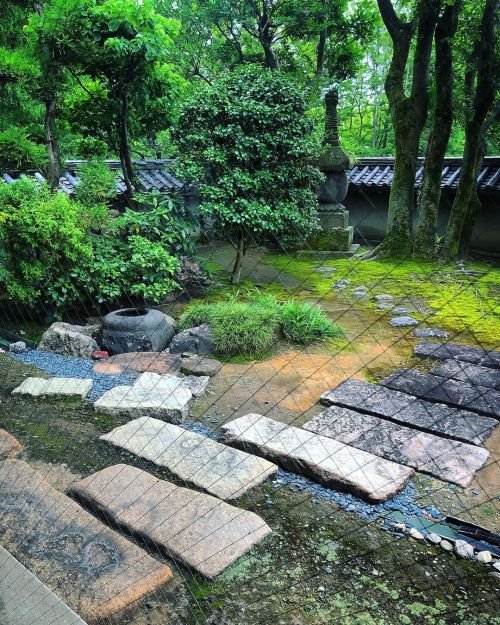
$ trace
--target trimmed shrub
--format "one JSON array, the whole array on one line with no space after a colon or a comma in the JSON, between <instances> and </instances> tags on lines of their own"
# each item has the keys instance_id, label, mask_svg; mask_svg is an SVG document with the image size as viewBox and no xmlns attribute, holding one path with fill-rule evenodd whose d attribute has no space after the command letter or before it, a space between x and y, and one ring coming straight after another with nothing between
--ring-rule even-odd
<instances>
[{"instance_id":1,"label":"trimmed shrub","mask_svg":"<svg viewBox=\"0 0 500 625\"><path fill-rule=\"evenodd\" d=\"M280 305L279 310L281 330L283 337L291 342L306 345L318 340L326 338L334 338L342 335L342 330L338 325L331 322L320 308L306 303L300 303L292 301L288 301Z\"/></svg>"}]
</instances>

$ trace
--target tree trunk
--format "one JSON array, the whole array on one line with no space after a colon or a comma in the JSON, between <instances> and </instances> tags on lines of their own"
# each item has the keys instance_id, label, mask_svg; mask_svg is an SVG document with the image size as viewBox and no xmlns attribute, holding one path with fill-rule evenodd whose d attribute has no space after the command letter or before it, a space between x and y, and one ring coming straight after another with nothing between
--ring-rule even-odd
<instances>
[{"instance_id":1,"label":"tree trunk","mask_svg":"<svg viewBox=\"0 0 500 625\"><path fill-rule=\"evenodd\" d=\"M263 48L265 57L265 63L267 67L273 71L279 71L279 61L272 47L273 39L270 24L270 17L264 9L264 13L260 16L258 26L259 36L259 40Z\"/></svg>"},{"instance_id":2,"label":"tree trunk","mask_svg":"<svg viewBox=\"0 0 500 625\"><path fill-rule=\"evenodd\" d=\"M235 261L232 272L231 279L231 284L239 284L241 276L241 271L243 259L246 251L247 246L245 240L244 232L240 229L236 246L236 256Z\"/></svg>"},{"instance_id":3,"label":"tree trunk","mask_svg":"<svg viewBox=\"0 0 500 625\"><path fill-rule=\"evenodd\" d=\"M451 132L453 117L453 68L452 43L458 24L458 16L460 9L460 0L456 0L453 5L447 5L438 22L435 33L435 70L436 98L433 125L430 134L426 153L424 175L419 202L418 219L414 247L415 255L428 258L436 255L436 239L438 212L441 194L441 183L443 163Z\"/></svg>"},{"instance_id":4,"label":"tree trunk","mask_svg":"<svg viewBox=\"0 0 500 625\"><path fill-rule=\"evenodd\" d=\"M127 194L130 200L131 199L134 191L133 182L134 174L130 150L128 134L128 93L126 88L123 88L120 93L120 102L119 125L118 129L120 161L121 161L123 178L127 190Z\"/></svg>"},{"instance_id":5,"label":"tree trunk","mask_svg":"<svg viewBox=\"0 0 500 625\"><path fill-rule=\"evenodd\" d=\"M326 47L327 40L328 36L328 31L326 27L320 31L319 39L316 52L316 69L315 73L316 77L321 77L324 72L324 63Z\"/></svg>"},{"instance_id":6,"label":"tree trunk","mask_svg":"<svg viewBox=\"0 0 500 625\"><path fill-rule=\"evenodd\" d=\"M497 62L495 48L499 0L486 0L478 40L478 53L477 58L471 57L470 62L475 64L476 82L471 108L468 112L465 127L465 143L458 189L453 203L445 236L443 255L449 260L458 256L460 251L468 248L472 230L469 226L466 233L464 226L477 209L477 173L479 164L482 157L481 150L483 132L487 115L494 101L495 95L495 66Z\"/></svg>"},{"instance_id":7,"label":"tree trunk","mask_svg":"<svg viewBox=\"0 0 500 625\"><path fill-rule=\"evenodd\" d=\"M56 103L54 99L51 99L46 102L45 123L44 125L45 129L46 147L48 156L47 179L51 190L54 191L58 188L61 174L60 153L60 147L56 135Z\"/></svg>"}]
</instances>

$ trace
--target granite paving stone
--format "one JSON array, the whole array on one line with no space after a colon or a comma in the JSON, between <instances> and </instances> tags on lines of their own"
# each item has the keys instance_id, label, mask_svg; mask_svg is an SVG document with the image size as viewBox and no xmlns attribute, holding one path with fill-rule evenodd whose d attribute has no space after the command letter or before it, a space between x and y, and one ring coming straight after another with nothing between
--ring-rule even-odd
<instances>
[{"instance_id":1,"label":"granite paving stone","mask_svg":"<svg viewBox=\"0 0 500 625\"><path fill-rule=\"evenodd\" d=\"M189 356L181 355L181 372L187 375L207 376L212 377L218 373L222 367L222 363L215 359L203 358L196 355L187 355Z\"/></svg>"},{"instance_id":2,"label":"granite paving stone","mask_svg":"<svg viewBox=\"0 0 500 625\"><path fill-rule=\"evenodd\" d=\"M184 481L193 484L222 499L232 499L238 497L276 473L278 468L275 464L220 443L208 437L156 419L143 417L116 428L106 435L101 436L101 439L167 469Z\"/></svg>"},{"instance_id":3,"label":"granite paving stone","mask_svg":"<svg viewBox=\"0 0 500 625\"><path fill-rule=\"evenodd\" d=\"M413 330L412 335L417 338L436 338L445 339L449 336L447 332L443 330L436 328L430 328L427 327L423 328L417 328Z\"/></svg>"},{"instance_id":4,"label":"granite paving stone","mask_svg":"<svg viewBox=\"0 0 500 625\"><path fill-rule=\"evenodd\" d=\"M223 425L224 440L233 445L238 446L276 462L290 471L303 474L328 487L348 492L373 502L383 501L401 490L414 473L412 469L344 444L327 437L315 434L302 429L281 423L258 414L249 414Z\"/></svg>"},{"instance_id":5,"label":"granite paving stone","mask_svg":"<svg viewBox=\"0 0 500 625\"><path fill-rule=\"evenodd\" d=\"M208 578L214 578L270 533L271 529L259 516L226 503L212 496L175 485L167 481L160 480L148 473L135 467L122 464L109 467L71 486L70 493L91 509L101 512L107 520L129 533L139 537L179 562L192 568Z\"/></svg>"},{"instance_id":6,"label":"granite paving stone","mask_svg":"<svg viewBox=\"0 0 500 625\"><path fill-rule=\"evenodd\" d=\"M419 399L405 393L382 386L354 379L350 379L343 382L335 388L322 394L321 399L322 403L329 405L334 404L395 421L421 430L473 444L481 444L487 439L498 424L496 419L477 414L467 410Z\"/></svg>"},{"instance_id":7,"label":"granite paving stone","mask_svg":"<svg viewBox=\"0 0 500 625\"><path fill-rule=\"evenodd\" d=\"M336 440L382 457L411 467L419 471L430 474L439 479L466 487L472 480L475 474L489 458L489 452L483 448L412 429L374 416L360 413L353 410L337 406L332 406L322 412L304 425L304 429Z\"/></svg>"},{"instance_id":8,"label":"granite paving stone","mask_svg":"<svg viewBox=\"0 0 500 625\"><path fill-rule=\"evenodd\" d=\"M474 383L493 389L500 390L500 370L490 368L472 364L461 361L449 359L442 362L435 366L429 373L449 379L451 378L456 380Z\"/></svg>"},{"instance_id":9,"label":"granite paving stone","mask_svg":"<svg viewBox=\"0 0 500 625\"><path fill-rule=\"evenodd\" d=\"M173 576L170 568L153 559L142 549L103 524L69 497L53 488L41 475L24 462L17 460L7 460L0 464L0 539L4 547L53 591L72 609L90 624L106 618L116 617L119 612L170 580Z\"/></svg>"},{"instance_id":10,"label":"granite paving stone","mask_svg":"<svg viewBox=\"0 0 500 625\"><path fill-rule=\"evenodd\" d=\"M36 377L28 377L16 388L11 392L14 394L37 396L75 396L84 398L88 395L92 388L92 379L57 377L47 379Z\"/></svg>"},{"instance_id":11,"label":"granite paving stone","mask_svg":"<svg viewBox=\"0 0 500 625\"><path fill-rule=\"evenodd\" d=\"M490 350L486 350L482 348L450 343L442 344L428 341L424 341L417 344L414 349L414 355L425 358L432 358L441 360L454 359L490 367L495 368L500 368L500 351Z\"/></svg>"},{"instance_id":12,"label":"granite paving stone","mask_svg":"<svg viewBox=\"0 0 500 625\"><path fill-rule=\"evenodd\" d=\"M12 457L18 454L22 447L21 443L13 436L8 432L0 428L0 460Z\"/></svg>"},{"instance_id":13,"label":"granite paving stone","mask_svg":"<svg viewBox=\"0 0 500 625\"><path fill-rule=\"evenodd\" d=\"M500 418L500 392L478 384L450 379L446 379L429 373L425 373L415 369L400 369L387 376L381 383L388 388L405 392L415 396L464 408L491 416Z\"/></svg>"},{"instance_id":14,"label":"granite paving stone","mask_svg":"<svg viewBox=\"0 0 500 625\"><path fill-rule=\"evenodd\" d=\"M105 373L114 374L124 372L134 372L139 373L146 372L150 372L158 374L169 374L174 375L179 372L181 364L181 360L179 356L165 352L130 352L112 356L103 362L99 362L94 365L94 371L98 373Z\"/></svg>"},{"instance_id":15,"label":"granite paving stone","mask_svg":"<svg viewBox=\"0 0 500 625\"><path fill-rule=\"evenodd\" d=\"M391 326L404 328L418 325L419 321L410 316L404 315L402 316L394 317L389 322Z\"/></svg>"}]
</instances>

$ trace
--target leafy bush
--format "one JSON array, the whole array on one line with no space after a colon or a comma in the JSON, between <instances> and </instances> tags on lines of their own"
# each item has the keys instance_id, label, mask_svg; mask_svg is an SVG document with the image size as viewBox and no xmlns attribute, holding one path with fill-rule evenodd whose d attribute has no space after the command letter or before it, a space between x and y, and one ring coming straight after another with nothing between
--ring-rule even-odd
<instances>
[{"instance_id":1,"label":"leafy bush","mask_svg":"<svg viewBox=\"0 0 500 625\"><path fill-rule=\"evenodd\" d=\"M215 350L219 353L230 356L238 355L255 356L266 352L276 344L280 336L291 342L307 345L315 341L330 337L342 336L342 329L328 319L321 309L310 304L291 301L280 303L272 296L253 295L252 301L242 301L234 297L230 299L208 304L195 304L188 309L181 319L180 326L185 328L207 323L211 324Z\"/></svg>"},{"instance_id":2,"label":"leafy bush","mask_svg":"<svg viewBox=\"0 0 500 625\"><path fill-rule=\"evenodd\" d=\"M96 205L107 205L116 194L116 178L115 173L110 170L104 161L96 159L92 159L81 165L78 173L80 182L75 191L75 198L85 206L90 207Z\"/></svg>"},{"instance_id":3,"label":"leafy bush","mask_svg":"<svg viewBox=\"0 0 500 625\"><path fill-rule=\"evenodd\" d=\"M46 166L47 156L44 146L37 144L29 139L26 132L20 128L10 127L0 133L0 168L4 171L23 171L29 169L42 169Z\"/></svg>"}]
</instances>

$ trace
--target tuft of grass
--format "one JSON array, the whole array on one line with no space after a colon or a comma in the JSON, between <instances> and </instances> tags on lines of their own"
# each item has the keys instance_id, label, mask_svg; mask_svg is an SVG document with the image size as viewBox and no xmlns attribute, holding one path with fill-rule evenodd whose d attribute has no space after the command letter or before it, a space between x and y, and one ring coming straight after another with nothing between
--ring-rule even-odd
<instances>
[{"instance_id":1,"label":"tuft of grass","mask_svg":"<svg viewBox=\"0 0 500 625\"><path fill-rule=\"evenodd\" d=\"M330 321L321 309L306 303L291 301L280 303L271 294L263 294L258 291L246 294L246 299L239 299L240 294L236 293L224 300L208 303L195 304L188 308L181 318L180 327L185 328L207 323L211 325L215 349L219 354L230 356L258 357L267 352L282 338L291 342L306 345L318 340L342 336L342 329Z\"/></svg>"}]
</instances>

